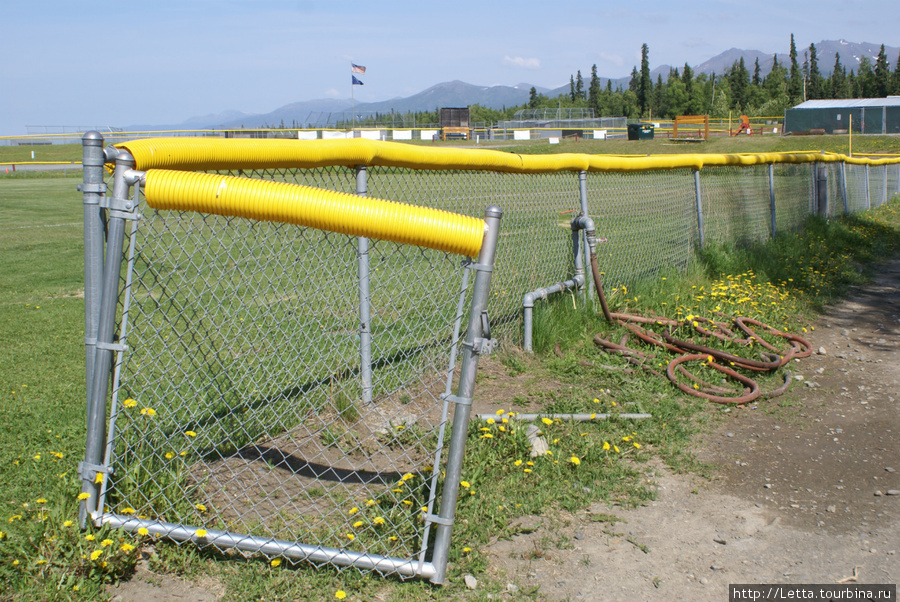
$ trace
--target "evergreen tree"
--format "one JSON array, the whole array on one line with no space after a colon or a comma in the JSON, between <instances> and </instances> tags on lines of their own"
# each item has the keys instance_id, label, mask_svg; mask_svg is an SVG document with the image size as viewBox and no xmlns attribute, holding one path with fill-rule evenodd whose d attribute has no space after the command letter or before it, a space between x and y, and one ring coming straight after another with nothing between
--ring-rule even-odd
<instances>
[{"instance_id":1,"label":"evergreen tree","mask_svg":"<svg viewBox=\"0 0 900 602\"><path fill-rule=\"evenodd\" d=\"M649 47L645 42L641 49L641 63L640 82L638 94L638 98L640 109L641 116L646 115L651 103L653 91L653 85L650 74L649 61Z\"/></svg>"},{"instance_id":2,"label":"evergreen tree","mask_svg":"<svg viewBox=\"0 0 900 602\"><path fill-rule=\"evenodd\" d=\"M538 108L539 102L538 95L535 87L531 87L529 92L529 96L528 107L532 109Z\"/></svg>"},{"instance_id":3,"label":"evergreen tree","mask_svg":"<svg viewBox=\"0 0 900 602\"><path fill-rule=\"evenodd\" d=\"M588 107L594 110L594 115L599 117L601 115L600 100L600 85L599 78L597 74L597 67L595 63L591 70L591 77L588 92Z\"/></svg>"},{"instance_id":4,"label":"evergreen tree","mask_svg":"<svg viewBox=\"0 0 900 602\"><path fill-rule=\"evenodd\" d=\"M653 101L651 104L651 116L655 115L658 118L662 118L668 115L668 105L666 95L666 91L667 85L662 80L661 74L659 74L653 92ZM677 76L673 81L678 81Z\"/></svg>"},{"instance_id":5,"label":"evergreen tree","mask_svg":"<svg viewBox=\"0 0 900 602\"><path fill-rule=\"evenodd\" d=\"M833 99L841 99L850 98L851 94L847 82L847 74L840 60L840 54L836 52L835 63L830 80L831 84L831 94Z\"/></svg>"},{"instance_id":6,"label":"evergreen tree","mask_svg":"<svg viewBox=\"0 0 900 602\"><path fill-rule=\"evenodd\" d=\"M892 78L890 70L890 66L887 59L884 44L882 44L878 53L875 65L874 74L874 79L873 94L877 97L886 97L892 92Z\"/></svg>"},{"instance_id":7,"label":"evergreen tree","mask_svg":"<svg viewBox=\"0 0 900 602\"><path fill-rule=\"evenodd\" d=\"M895 66L893 74L893 94L900 95L900 53L898 56Z\"/></svg>"},{"instance_id":8,"label":"evergreen tree","mask_svg":"<svg viewBox=\"0 0 900 602\"><path fill-rule=\"evenodd\" d=\"M576 76L575 91L576 99L581 100L585 100L584 82L580 70L578 70Z\"/></svg>"},{"instance_id":9,"label":"evergreen tree","mask_svg":"<svg viewBox=\"0 0 900 602\"><path fill-rule=\"evenodd\" d=\"M628 88L628 90L633 92L636 96L640 88L640 76L638 72L636 65L632 71L630 77Z\"/></svg>"},{"instance_id":10,"label":"evergreen tree","mask_svg":"<svg viewBox=\"0 0 900 602\"><path fill-rule=\"evenodd\" d=\"M754 87L759 88L762 86L762 82L761 71L758 56L755 61L754 70L751 82Z\"/></svg>"},{"instance_id":11,"label":"evergreen tree","mask_svg":"<svg viewBox=\"0 0 900 602\"><path fill-rule=\"evenodd\" d=\"M763 85L766 91L769 100L774 100L787 92L786 85L786 69L779 62L776 54L773 59L773 64L772 68L765 78Z\"/></svg>"},{"instance_id":12,"label":"evergreen tree","mask_svg":"<svg viewBox=\"0 0 900 602\"><path fill-rule=\"evenodd\" d=\"M792 104L797 104L803 100L803 79L799 63L797 57L797 52L793 34L791 34L790 49L790 60L791 62L789 76L790 78L788 91Z\"/></svg>"},{"instance_id":13,"label":"evergreen tree","mask_svg":"<svg viewBox=\"0 0 900 602\"><path fill-rule=\"evenodd\" d=\"M807 90L806 99L820 99L825 98L824 79L818 67L817 50L814 43L809 46L809 49Z\"/></svg>"},{"instance_id":14,"label":"evergreen tree","mask_svg":"<svg viewBox=\"0 0 900 602\"><path fill-rule=\"evenodd\" d=\"M743 57L734 63L727 77L731 90L731 107L739 111L743 111L747 109L749 96L748 93L749 77L749 73L746 68Z\"/></svg>"},{"instance_id":15,"label":"evergreen tree","mask_svg":"<svg viewBox=\"0 0 900 602\"><path fill-rule=\"evenodd\" d=\"M569 96L571 101L574 103L576 99L575 83L574 78L571 74L570 77L570 91Z\"/></svg>"},{"instance_id":16,"label":"evergreen tree","mask_svg":"<svg viewBox=\"0 0 900 602\"><path fill-rule=\"evenodd\" d=\"M868 57L864 56L860 59L859 69L856 74L856 98L871 98L876 96L876 83L871 61Z\"/></svg>"}]
</instances>

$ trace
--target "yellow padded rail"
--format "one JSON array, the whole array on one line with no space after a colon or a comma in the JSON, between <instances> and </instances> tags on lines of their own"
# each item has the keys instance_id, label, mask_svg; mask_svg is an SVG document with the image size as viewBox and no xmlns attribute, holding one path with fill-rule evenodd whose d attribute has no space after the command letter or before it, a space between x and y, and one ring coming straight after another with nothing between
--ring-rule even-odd
<instances>
[{"instance_id":1,"label":"yellow padded rail","mask_svg":"<svg viewBox=\"0 0 900 602\"><path fill-rule=\"evenodd\" d=\"M484 149L430 148L401 143L374 141L361 139L312 141L200 138L181 138L143 139L121 143L116 147L127 149L134 157L138 171L155 168L194 171L253 169L308 168L331 166L384 166L440 170L479 170L521 173L533 173L566 171L631 172L678 169L700 169L704 167L844 161L848 163L877 165L896 163L898 159L871 159L817 152L765 153L753 154L676 154L645 156L570 154L524 155Z\"/></svg>"},{"instance_id":2,"label":"yellow padded rail","mask_svg":"<svg viewBox=\"0 0 900 602\"><path fill-rule=\"evenodd\" d=\"M439 210L292 184L220 175L152 169L146 172L144 193L147 204L154 209L189 211L295 224L349 235L362 236L435 249L471 257L477 257L482 244L485 227L484 220Z\"/></svg>"}]
</instances>

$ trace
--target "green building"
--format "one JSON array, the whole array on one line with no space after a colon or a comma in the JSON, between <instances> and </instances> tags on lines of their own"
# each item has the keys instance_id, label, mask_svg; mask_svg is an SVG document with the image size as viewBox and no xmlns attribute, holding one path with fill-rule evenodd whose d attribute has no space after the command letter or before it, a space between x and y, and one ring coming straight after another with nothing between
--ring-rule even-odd
<instances>
[{"instance_id":1,"label":"green building","mask_svg":"<svg viewBox=\"0 0 900 602\"><path fill-rule=\"evenodd\" d=\"M821 100L809 100L785 111L784 130L785 134L847 134L852 120L852 133L871 134L900 134L900 96L890 96L885 98Z\"/></svg>"}]
</instances>

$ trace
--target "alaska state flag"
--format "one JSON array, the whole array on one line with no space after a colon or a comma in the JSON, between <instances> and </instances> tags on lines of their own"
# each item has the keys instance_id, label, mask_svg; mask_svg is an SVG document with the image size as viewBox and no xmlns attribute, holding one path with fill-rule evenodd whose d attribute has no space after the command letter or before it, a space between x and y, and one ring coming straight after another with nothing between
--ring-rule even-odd
<instances>
[{"instance_id":1,"label":"alaska state flag","mask_svg":"<svg viewBox=\"0 0 900 602\"><path fill-rule=\"evenodd\" d=\"M352 77L352 85L360 85L360 86L364 85L363 82L354 76L350 76Z\"/></svg>"}]
</instances>

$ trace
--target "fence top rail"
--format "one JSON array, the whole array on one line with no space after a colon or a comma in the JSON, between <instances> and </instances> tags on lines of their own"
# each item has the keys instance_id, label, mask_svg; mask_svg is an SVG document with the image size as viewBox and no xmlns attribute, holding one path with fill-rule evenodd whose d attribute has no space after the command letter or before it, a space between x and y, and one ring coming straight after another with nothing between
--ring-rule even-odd
<instances>
[{"instance_id":1,"label":"fence top rail","mask_svg":"<svg viewBox=\"0 0 900 602\"><path fill-rule=\"evenodd\" d=\"M746 166L781 163L840 162L877 165L900 162L900 159L869 159L815 151L748 154L677 154L638 156L576 154L525 155L485 149L429 148L399 143L359 139L302 141L298 140L187 138L154 138L130 141L114 145L131 153L139 170L155 168L194 171L253 169L306 168L333 166L379 166L437 170L473 170L518 173L539 173L569 171L632 172L728 166Z\"/></svg>"}]
</instances>

